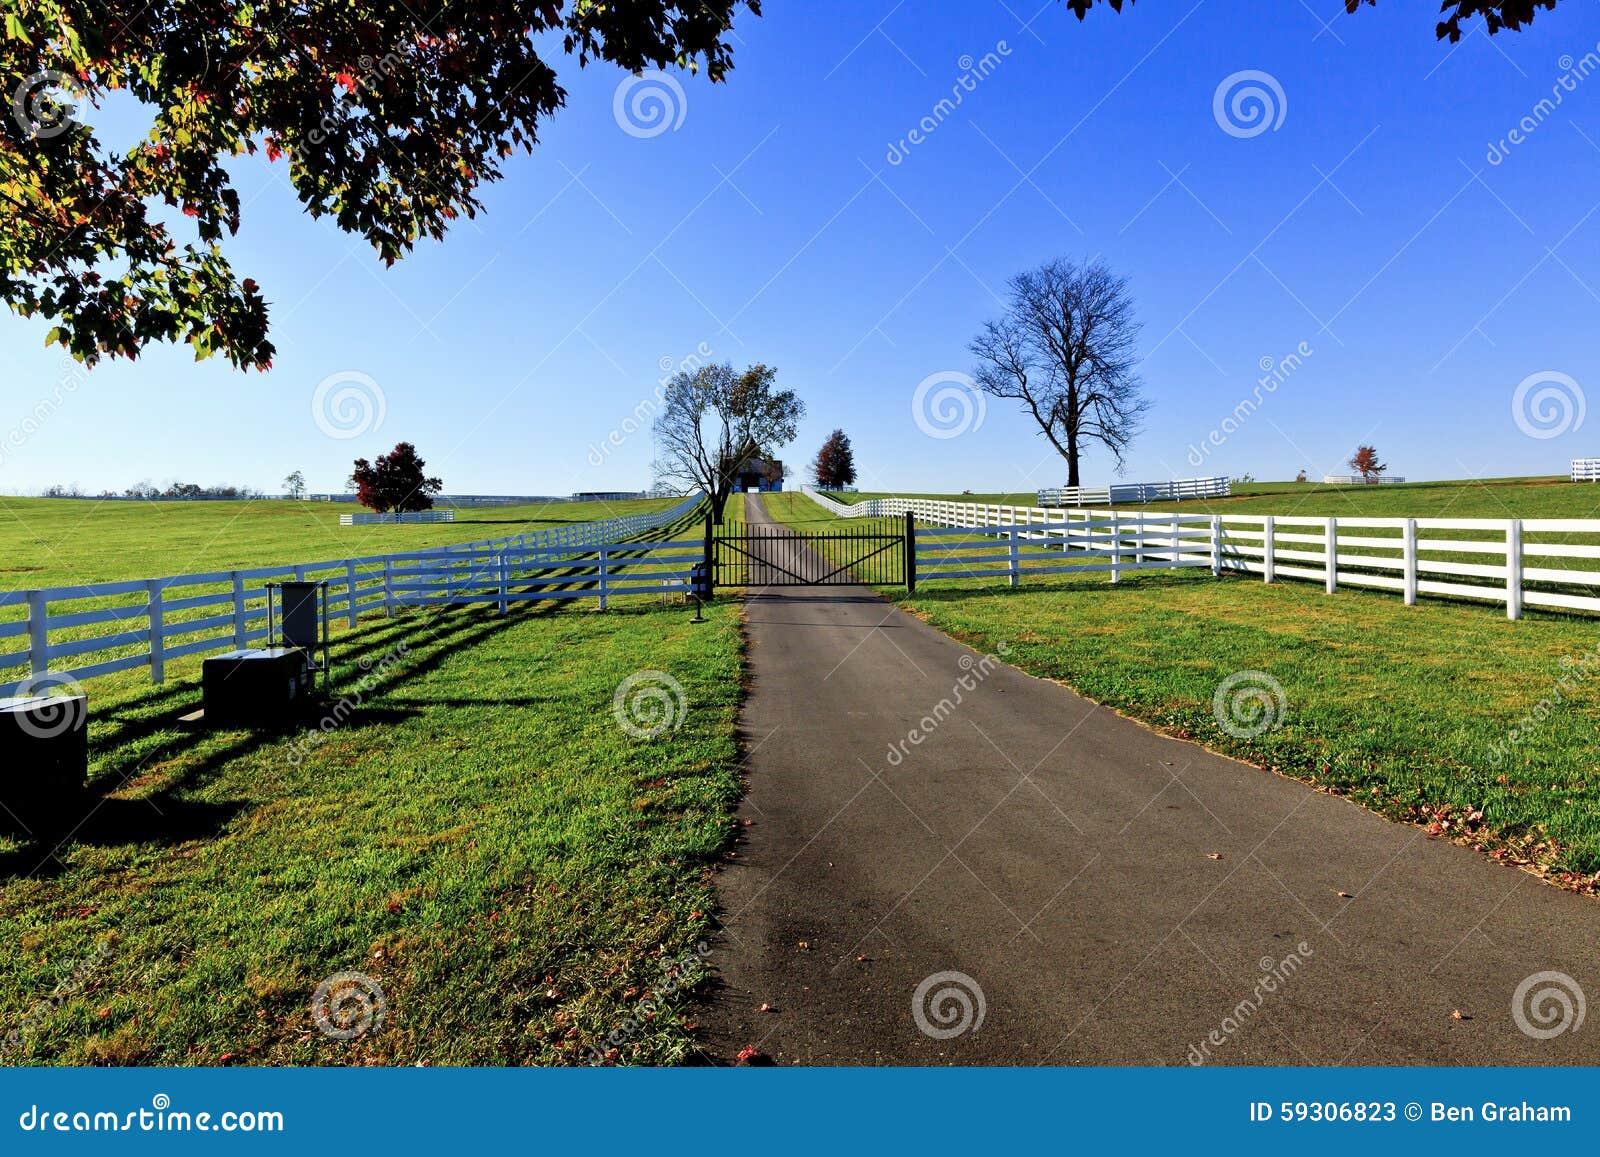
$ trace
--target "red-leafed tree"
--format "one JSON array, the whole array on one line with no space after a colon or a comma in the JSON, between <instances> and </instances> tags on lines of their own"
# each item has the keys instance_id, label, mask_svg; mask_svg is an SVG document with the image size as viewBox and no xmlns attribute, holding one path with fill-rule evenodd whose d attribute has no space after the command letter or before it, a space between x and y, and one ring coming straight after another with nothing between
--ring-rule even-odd
<instances>
[{"instance_id":1,"label":"red-leafed tree","mask_svg":"<svg viewBox=\"0 0 1600 1157\"><path fill-rule=\"evenodd\" d=\"M1349 461L1349 465L1358 473L1364 482L1375 483L1379 481L1381 474L1388 469L1387 465L1380 462L1375 448L1369 445L1361 445Z\"/></svg>"},{"instance_id":2,"label":"red-leafed tree","mask_svg":"<svg viewBox=\"0 0 1600 1157\"><path fill-rule=\"evenodd\" d=\"M814 477L817 485L825 489L833 489L854 483L857 477L850 438L840 429L836 429L823 444L813 464Z\"/></svg>"},{"instance_id":3,"label":"red-leafed tree","mask_svg":"<svg viewBox=\"0 0 1600 1157\"><path fill-rule=\"evenodd\" d=\"M373 463L363 458L355 461L352 479L356 485L358 501L364 506L379 513L424 511L433 508L432 496L442 489L441 479L425 475L425 461L421 459L412 443L400 441L389 454L381 455Z\"/></svg>"}]
</instances>

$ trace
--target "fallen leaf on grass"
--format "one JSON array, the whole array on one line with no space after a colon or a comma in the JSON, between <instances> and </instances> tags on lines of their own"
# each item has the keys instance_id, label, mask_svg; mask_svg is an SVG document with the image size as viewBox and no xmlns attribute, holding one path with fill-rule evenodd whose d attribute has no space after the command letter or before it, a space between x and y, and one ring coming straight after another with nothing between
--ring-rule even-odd
<instances>
[{"instance_id":1,"label":"fallen leaf on grass","mask_svg":"<svg viewBox=\"0 0 1600 1157\"><path fill-rule=\"evenodd\" d=\"M1207 854L1207 858L1215 861L1219 861L1223 858L1221 852L1212 852Z\"/></svg>"}]
</instances>

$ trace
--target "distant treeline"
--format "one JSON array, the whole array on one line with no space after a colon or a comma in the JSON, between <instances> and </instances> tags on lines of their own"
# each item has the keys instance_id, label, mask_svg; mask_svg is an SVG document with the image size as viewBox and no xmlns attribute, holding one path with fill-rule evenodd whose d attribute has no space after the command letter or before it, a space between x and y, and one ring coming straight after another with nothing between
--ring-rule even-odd
<instances>
[{"instance_id":1,"label":"distant treeline","mask_svg":"<svg viewBox=\"0 0 1600 1157\"><path fill-rule=\"evenodd\" d=\"M193 483L175 482L163 488L148 482L141 482L122 491L104 490L97 494L87 494L77 485L52 485L41 492L44 498L94 498L100 500L153 500L256 499L268 497L262 492L253 488L228 485L203 486Z\"/></svg>"}]
</instances>

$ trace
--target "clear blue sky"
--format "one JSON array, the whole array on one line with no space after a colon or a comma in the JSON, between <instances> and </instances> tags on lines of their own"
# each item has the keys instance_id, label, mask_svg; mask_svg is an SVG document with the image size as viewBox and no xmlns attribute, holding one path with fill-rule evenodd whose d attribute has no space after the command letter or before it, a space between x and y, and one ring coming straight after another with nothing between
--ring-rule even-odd
<instances>
[{"instance_id":1,"label":"clear blue sky","mask_svg":"<svg viewBox=\"0 0 1600 1157\"><path fill-rule=\"evenodd\" d=\"M570 106L544 124L541 146L485 192L489 212L385 271L364 243L300 213L278 165L257 156L237 168L246 224L229 252L269 297L279 356L270 374L243 374L170 347L97 369L20 447L1 446L0 490L25 491L56 482L120 488L140 479L244 483L272 490L295 467L318 489L339 489L352 459L412 439L453 492L546 493L648 486L653 447L640 432L592 466L592 451L652 393L661 369L707 346L718 360L772 362L810 408L789 462L803 464L835 425L852 435L864 488L1010 490L1062 482L1066 470L1019 412L991 398L980 428L932 439L912 421L913 392L930 375L971 370L967 346L1013 272L1054 256L1101 257L1130 278L1143 324L1144 376L1154 408L1128 462L1132 481L1222 473L1277 479L1338 469L1359 440L1373 441L1395 472L1417 479L1563 472L1572 455L1600 455L1600 413L1555 438L1529 438L1512 418L1512 392L1529 375L1552 370L1600 386L1600 73L1575 81L1553 111L1534 108L1600 40L1600 11L1570 0L1523 32L1436 43L1433 4L1389 0L1346 17L1340 0L1143 0L1121 18L1097 10L1085 24L1044 0L769 0L767 16L737 24L736 68L723 86L685 75L681 126L647 138L624 133L613 112L621 71L559 62ZM42 346L45 324L0 316L1 439L58 379L59 354ZM328 437L312 418L317 383L346 370L369 375L384 394L383 425L351 441ZM1252 137L1225 133L1213 113L1218 84L1243 69L1270 73L1285 95L1282 124ZM1314 352L1198 469L1189 454L1254 389L1263 358L1281 359L1303 342ZM999 61L951 114L934 108L987 52ZM1538 126L1497 165L1486 154L1527 116ZM938 126L894 165L889 148L930 115ZM1087 458L1086 482L1113 477L1104 453Z\"/></svg>"}]
</instances>

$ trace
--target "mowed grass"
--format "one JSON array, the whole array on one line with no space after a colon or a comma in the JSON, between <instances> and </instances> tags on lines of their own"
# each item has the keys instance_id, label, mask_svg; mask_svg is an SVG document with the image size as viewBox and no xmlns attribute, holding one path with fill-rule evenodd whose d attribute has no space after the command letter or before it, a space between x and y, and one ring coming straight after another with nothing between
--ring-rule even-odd
<instances>
[{"instance_id":1,"label":"mowed grass","mask_svg":"<svg viewBox=\"0 0 1600 1157\"><path fill-rule=\"evenodd\" d=\"M1115 509L1250 514L1393 518L1600 518L1600 485L1546 477L1447 481L1376 485L1326 485L1319 483L1247 483L1233 486L1231 497L1145 504L1119 504ZM1016 506L1038 506L1037 493L926 494L867 492L831 495L849 505L875 497L902 497Z\"/></svg>"},{"instance_id":2,"label":"mowed grass","mask_svg":"<svg viewBox=\"0 0 1600 1157\"><path fill-rule=\"evenodd\" d=\"M1593 617L1533 612L1511 623L1500 608L1428 599L1407 608L1397 596L1345 588L1330 597L1313 583L1274 583L1193 570L1142 572L1111 585L1103 574L1027 578L1013 590L1002 576L975 576L921 584L914 595L889 587L884 592L941 629L984 651L1008 647L1007 660L1035 675L1062 681L1097 701L1175 734L1352 799L1384 815L1552 873L1571 885L1593 890L1600 867L1600 693L1600 622ZM1283 689L1281 725L1249 739L1230 734L1218 718L1214 697L1229 675L1262 671ZM797 506L768 503L776 518L790 510L810 528L830 515L797 494Z\"/></svg>"},{"instance_id":3,"label":"mowed grass","mask_svg":"<svg viewBox=\"0 0 1600 1157\"><path fill-rule=\"evenodd\" d=\"M199 698L193 681L174 681L94 713L92 731L95 810L64 832L0 844L0 1044L6 1064L491 1064L684 1061L692 1048L683 995L699 974L697 944L710 937L711 869L730 837L739 782L735 734L742 654L736 605L716 604L698 626L681 604L607 612L414 612L368 624L338 639L333 697L345 700L337 726L278 734L196 730L176 718ZM361 972L380 985L387 1009L365 1034L344 1042L319 1032L309 1008L318 983L338 972ZM652 738L630 738L612 712L618 684L643 670L679 724Z\"/></svg>"},{"instance_id":4,"label":"mowed grass","mask_svg":"<svg viewBox=\"0 0 1600 1157\"><path fill-rule=\"evenodd\" d=\"M674 505L676 498L459 509L454 523L340 527L339 515L360 510L352 504L282 500L169 502L107 501L0 497L0 589L8 590L148 578L240 568L323 561L411 551L660 509Z\"/></svg>"}]
</instances>

